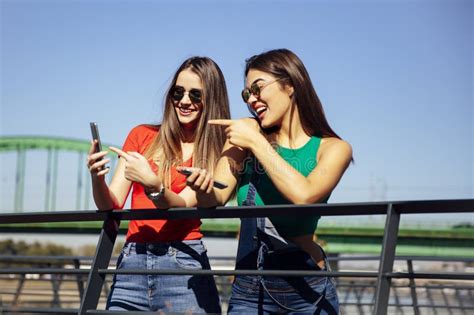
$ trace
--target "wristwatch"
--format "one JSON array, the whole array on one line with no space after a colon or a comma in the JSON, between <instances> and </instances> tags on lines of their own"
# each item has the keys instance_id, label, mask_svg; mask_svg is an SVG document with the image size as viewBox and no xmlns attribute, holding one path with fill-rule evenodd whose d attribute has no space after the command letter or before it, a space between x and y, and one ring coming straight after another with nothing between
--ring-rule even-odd
<instances>
[{"instance_id":1,"label":"wristwatch","mask_svg":"<svg viewBox=\"0 0 474 315\"><path fill-rule=\"evenodd\" d=\"M162 183L158 192L152 192L146 193L147 197L151 200L153 201L157 201L164 195L165 189L165 187Z\"/></svg>"}]
</instances>

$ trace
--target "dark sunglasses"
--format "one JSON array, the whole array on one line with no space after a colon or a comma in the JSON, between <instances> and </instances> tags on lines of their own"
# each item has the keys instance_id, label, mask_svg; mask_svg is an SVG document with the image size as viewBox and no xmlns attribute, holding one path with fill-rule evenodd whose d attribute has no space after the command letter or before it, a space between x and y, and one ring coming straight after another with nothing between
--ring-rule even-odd
<instances>
[{"instance_id":1,"label":"dark sunglasses","mask_svg":"<svg viewBox=\"0 0 474 315\"><path fill-rule=\"evenodd\" d=\"M177 102L181 101L186 93L188 93L189 98L190 99L192 103L197 104L202 102L202 91L198 89L192 89L188 92L182 87L180 86L176 86L174 87L173 87L170 94L172 99Z\"/></svg>"},{"instance_id":2,"label":"dark sunglasses","mask_svg":"<svg viewBox=\"0 0 474 315\"><path fill-rule=\"evenodd\" d=\"M243 89L241 93L242 98L245 103L248 103L249 98L253 95L257 98L261 97L260 96L261 91L267 86L271 84L280 80L281 79L275 79L275 80L258 85L259 82L255 82L248 88Z\"/></svg>"}]
</instances>

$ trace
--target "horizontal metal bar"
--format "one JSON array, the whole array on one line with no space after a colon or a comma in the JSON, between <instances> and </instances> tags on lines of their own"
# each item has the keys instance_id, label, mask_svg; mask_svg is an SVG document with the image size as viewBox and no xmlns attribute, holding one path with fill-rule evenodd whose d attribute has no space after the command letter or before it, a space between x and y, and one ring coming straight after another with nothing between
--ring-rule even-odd
<instances>
[{"instance_id":1,"label":"horizontal metal bar","mask_svg":"<svg viewBox=\"0 0 474 315\"><path fill-rule=\"evenodd\" d=\"M452 212L474 212L474 199L459 199L457 200L431 200L409 201L405 201L393 202L393 204L396 204L397 211L400 211L400 213L410 214L423 213L445 213L447 208L451 209Z\"/></svg>"},{"instance_id":2,"label":"horizontal metal bar","mask_svg":"<svg viewBox=\"0 0 474 315\"><path fill-rule=\"evenodd\" d=\"M362 206L355 205L351 206L334 204L329 205L325 204L318 204L314 205L290 205L238 207L220 207L213 209L179 208L171 209L167 211L161 211L153 209L144 209L104 211L70 211L34 213L4 214L0 215L0 223L23 223L56 222L100 221L104 221L110 211L116 219L127 220L137 219L141 220L154 219L180 219L203 218L230 218L247 217L266 216L277 213L284 215L293 215L295 212L295 208L299 208L297 212L300 215L313 215L317 214L322 215L356 215L365 212L365 214L384 214L385 210L383 205L374 204Z\"/></svg>"},{"instance_id":3,"label":"horizontal metal bar","mask_svg":"<svg viewBox=\"0 0 474 315\"><path fill-rule=\"evenodd\" d=\"M93 211L87 210L89 211L64 211L46 212L24 213L4 214L0 215L0 224L21 223L36 223L59 222L68 222L91 221L104 221L107 215L105 212Z\"/></svg>"},{"instance_id":4,"label":"horizontal metal bar","mask_svg":"<svg viewBox=\"0 0 474 315\"><path fill-rule=\"evenodd\" d=\"M76 314L78 313L78 309L54 308L40 308L16 307L12 307L4 305L0 306L0 310L4 312L15 313L46 313L59 314L57 315L64 314Z\"/></svg>"},{"instance_id":5,"label":"horizontal metal bar","mask_svg":"<svg viewBox=\"0 0 474 315\"><path fill-rule=\"evenodd\" d=\"M215 209L177 208L166 211L161 211L153 209L101 211L66 211L31 213L13 213L0 215L0 224L20 223L99 221L103 221L111 211L112 216L122 220L173 219L212 218L239 218L277 215L306 216L311 215L332 216L381 215L386 214L387 204L395 204L401 213L449 213L474 212L474 199L464 199L462 200L435 200L355 203L316 204L306 205L283 205L261 206L219 207Z\"/></svg>"},{"instance_id":6,"label":"horizontal metal bar","mask_svg":"<svg viewBox=\"0 0 474 315\"><path fill-rule=\"evenodd\" d=\"M60 262L67 261L71 261L78 260L81 262L90 261L94 260L92 256L48 256L34 255L30 256L22 255L0 255L0 262L6 262L10 261L19 262L25 261L28 262L32 261L37 262L43 262L60 261Z\"/></svg>"},{"instance_id":7,"label":"horizontal metal bar","mask_svg":"<svg viewBox=\"0 0 474 315\"><path fill-rule=\"evenodd\" d=\"M448 289L467 290L474 290L474 286L458 285L417 285L416 288L430 289L434 290L439 289ZM401 286L400 284L400 287L404 287L406 286Z\"/></svg>"},{"instance_id":8,"label":"horizontal metal bar","mask_svg":"<svg viewBox=\"0 0 474 315\"><path fill-rule=\"evenodd\" d=\"M40 288L36 290L34 289L22 289L21 294L31 296L49 296L53 295L48 291L43 289L45 288ZM60 292L61 297L70 298L77 298L78 294L77 289L61 289ZM6 291L0 290L0 294L10 295L14 295L18 292L17 291L16 289L11 289L11 291ZM50 301L35 301L35 303L50 303ZM51 279L48 281L51 282Z\"/></svg>"},{"instance_id":9,"label":"horizontal metal bar","mask_svg":"<svg viewBox=\"0 0 474 315\"><path fill-rule=\"evenodd\" d=\"M437 286L433 285L415 285L414 288L417 289L423 289L440 290L444 289L465 290L474 290L474 286L452 285L441 285ZM375 283L371 284L357 284L353 282L338 281L337 286L338 289L345 288L362 288L360 289L374 288L376 287ZM410 285L393 284L392 282L391 288L402 288L404 289L408 287L413 287Z\"/></svg>"},{"instance_id":10,"label":"horizontal metal bar","mask_svg":"<svg viewBox=\"0 0 474 315\"><path fill-rule=\"evenodd\" d=\"M460 309L464 310L464 309L468 310L470 309L474 309L474 306L470 306L462 305L464 306L452 305L446 305L436 304L432 305L428 304L418 304L416 305L407 305L407 307L414 306L416 306L422 308L431 308L450 309Z\"/></svg>"},{"instance_id":11,"label":"horizontal metal bar","mask_svg":"<svg viewBox=\"0 0 474 315\"><path fill-rule=\"evenodd\" d=\"M80 274L88 274L90 271L90 269L73 269L51 268L15 268L7 269L1 268L0 270L0 274L67 274L75 275Z\"/></svg>"},{"instance_id":12,"label":"horizontal metal bar","mask_svg":"<svg viewBox=\"0 0 474 315\"><path fill-rule=\"evenodd\" d=\"M340 288L365 288L363 289L370 288L375 288L376 286L375 282L372 284L357 284L353 282L348 282L338 281L337 286L338 290Z\"/></svg>"},{"instance_id":13,"label":"horizontal metal bar","mask_svg":"<svg viewBox=\"0 0 474 315\"><path fill-rule=\"evenodd\" d=\"M374 306L374 303L352 302L347 302L341 301L340 300L339 305L346 306ZM389 306L391 306L390 303Z\"/></svg>"},{"instance_id":14,"label":"horizontal metal bar","mask_svg":"<svg viewBox=\"0 0 474 315\"><path fill-rule=\"evenodd\" d=\"M464 306L442 305L438 305L420 304L416 305L410 304L400 304L392 303L387 306L392 307L412 307L417 306L423 308L437 308L444 309L448 308L457 309L474 309L474 306ZM340 301L339 304L343 306L373 306L373 303L366 303L350 302L346 302ZM111 314L111 311L101 310L91 310L93 311L88 311L87 314ZM136 312L136 314L155 314L157 313L145 312ZM135 314L135 312L127 312L127 314Z\"/></svg>"},{"instance_id":15,"label":"horizontal metal bar","mask_svg":"<svg viewBox=\"0 0 474 315\"><path fill-rule=\"evenodd\" d=\"M412 308L416 306L421 308L450 309L474 309L474 306L464 306L444 305L436 304L432 305L428 304L418 304L416 305L410 304L391 303L387 305L390 307L408 307ZM351 302L347 302L341 301L340 300L339 305L344 306L373 306L374 304L373 303Z\"/></svg>"},{"instance_id":16,"label":"horizontal metal bar","mask_svg":"<svg viewBox=\"0 0 474 315\"><path fill-rule=\"evenodd\" d=\"M468 257L448 257L426 256L413 256L401 255L399 256L395 256L395 260L400 261L405 261L409 260L416 261L429 261L450 262L474 262L474 258ZM329 256L326 258L330 261L376 261L380 260L380 255L378 256Z\"/></svg>"},{"instance_id":17,"label":"horizontal metal bar","mask_svg":"<svg viewBox=\"0 0 474 315\"><path fill-rule=\"evenodd\" d=\"M65 314L77 314L78 310L76 309L49 308L34 308L18 307L2 306L2 311L14 313L42 313ZM416 306L422 308L428 308L451 309L461 309L470 310L474 309L474 306L443 305L439 304L419 304L415 305L411 304L401 304L391 303L388 307L412 307ZM346 306L373 306L373 303L369 303L347 302L340 301L339 305ZM86 313L89 314L111 314L113 311L99 310L91 310ZM157 314L152 312L138 312L128 311L127 314Z\"/></svg>"},{"instance_id":18,"label":"horizontal metal bar","mask_svg":"<svg viewBox=\"0 0 474 315\"><path fill-rule=\"evenodd\" d=\"M413 286L417 289L426 289L439 290L445 289L468 290L474 290L474 286L462 285L458 285L452 284L454 285L419 285ZM339 280L337 287L340 288L344 288L348 287L353 288L375 288L375 282L366 284L359 284L349 281ZM38 279L26 279L29 281L50 282L52 279L45 279L42 278ZM77 279L73 279L63 278L60 282L67 282L76 283ZM404 284L400 285L396 284L392 284L391 288L405 288L408 286ZM0 277L0 279L7 280L18 280L18 277L12 278ZM228 276L228 274L223 275L216 275L219 276ZM83 281L87 280L85 277ZM318 275L322 275L319 272Z\"/></svg>"},{"instance_id":19,"label":"horizontal metal bar","mask_svg":"<svg viewBox=\"0 0 474 315\"><path fill-rule=\"evenodd\" d=\"M118 313L118 312L102 310L89 310L85 313L88 314L114 314ZM128 315L155 315L158 313L156 312L150 312L130 311L126 311L126 313ZM125 312L123 312L124 313L125 315Z\"/></svg>"},{"instance_id":20,"label":"horizontal metal bar","mask_svg":"<svg viewBox=\"0 0 474 315\"><path fill-rule=\"evenodd\" d=\"M426 256L408 256L405 255L401 256L395 256L395 260L404 261L408 260L417 261L430 261L449 262L474 262L474 258L468 257L446 257Z\"/></svg>"},{"instance_id":21,"label":"horizontal metal bar","mask_svg":"<svg viewBox=\"0 0 474 315\"><path fill-rule=\"evenodd\" d=\"M77 283L78 280L77 277L82 277L81 281L85 282L87 279L86 275L71 275L70 274L71 278L65 278L65 277L61 279L61 283ZM0 277L0 280L6 281L9 280L16 281L21 280L21 278L20 274L18 274L14 277L6 277L4 276ZM51 279L42 278L34 279L30 279L32 278L28 279L24 279L27 281L44 282L51 282Z\"/></svg>"},{"instance_id":22,"label":"horizontal metal bar","mask_svg":"<svg viewBox=\"0 0 474 315\"><path fill-rule=\"evenodd\" d=\"M474 258L468 257L449 257L427 256L408 256L405 255L401 256L395 256L395 260L404 261L408 260L419 261L429 261L452 262L474 262ZM326 258L330 261L376 261L380 260L380 255L376 256L371 255L357 256L338 256L329 256ZM219 256L217 257L209 256L209 260L220 261L235 261L235 256ZM2 257L0 256L0 262Z\"/></svg>"},{"instance_id":23,"label":"horizontal metal bar","mask_svg":"<svg viewBox=\"0 0 474 315\"><path fill-rule=\"evenodd\" d=\"M446 272L428 273L420 272L412 273L398 272L393 273L384 273L384 276L391 278L414 279L438 279L443 280L441 279L450 280L465 280L467 281L474 280L474 273L470 273L466 272L465 273L455 272Z\"/></svg>"},{"instance_id":24,"label":"horizontal metal bar","mask_svg":"<svg viewBox=\"0 0 474 315\"><path fill-rule=\"evenodd\" d=\"M127 274L142 275L146 274L155 275L211 275L219 276L240 275L253 275L289 277L308 276L319 276L342 277L351 277L372 278L377 277L377 272L333 272L310 270L306 271L294 270L232 270L184 270L172 269L160 270L156 269L152 270L134 269L99 269L98 274Z\"/></svg>"},{"instance_id":25,"label":"horizontal metal bar","mask_svg":"<svg viewBox=\"0 0 474 315\"><path fill-rule=\"evenodd\" d=\"M0 262L18 262L33 263L38 262L38 263L59 261L58 262L79 260L81 263L88 262L92 262L93 258L92 256L37 256L9 255L0 255ZM401 256L396 256L394 260L403 261L409 260L416 261L428 261L451 262L474 262L474 258L466 257L448 257L426 256L408 256L405 255ZM328 261L376 261L380 260L380 256L328 256ZM235 256L217 257L211 257L208 259L216 261L235 261ZM119 258L116 256L111 258L112 263Z\"/></svg>"},{"instance_id":26,"label":"horizontal metal bar","mask_svg":"<svg viewBox=\"0 0 474 315\"><path fill-rule=\"evenodd\" d=\"M43 263L57 263L72 262L78 259L81 265L92 262L93 257L87 256L28 256L6 255L0 255L0 262L7 262L28 264ZM407 260L418 261L428 261L451 262L465 262L467 263L474 262L474 258L446 257L439 257L431 256L427 257L419 256L397 256L394 260L403 261ZM328 257L328 261L376 261L381 258L378 256L350 256L346 257L336 256ZM235 257L209 257L210 261L235 261ZM110 261L113 263L117 261L118 257L112 257Z\"/></svg>"},{"instance_id":27,"label":"horizontal metal bar","mask_svg":"<svg viewBox=\"0 0 474 315\"><path fill-rule=\"evenodd\" d=\"M389 304L389 306L394 307L410 307L410 308L414 307L438 309L467 309L474 309L474 306L466 306L450 305L432 304L434 305L426 304Z\"/></svg>"},{"instance_id":28,"label":"horizontal metal bar","mask_svg":"<svg viewBox=\"0 0 474 315\"><path fill-rule=\"evenodd\" d=\"M99 269L98 274L127 274L144 275L148 274L159 275L226 275L253 275L276 276L313 276L350 277L366 277L370 278L378 276L376 272L336 272L314 271L284 270L266 270L262 271L256 270L181 270L175 269L163 270L157 269L153 270L137 269L122 269L118 270L114 269ZM84 274L88 274L91 269L70 269L48 268L14 268L10 269L0 269L0 274Z\"/></svg>"},{"instance_id":29,"label":"horizontal metal bar","mask_svg":"<svg viewBox=\"0 0 474 315\"><path fill-rule=\"evenodd\" d=\"M163 269L148 270L142 269L98 269L99 274L133 274L142 275L146 274L165 275L213 275L217 276L221 275L252 275L275 276L286 276L290 277L305 276L319 276L342 277L357 277L370 278L377 277L377 272L333 272L310 270L306 271L296 270L265 270L261 271L257 270L185 270L171 269L167 270ZM406 273L399 272L395 273L384 273L385 277L393 278L412 279L433 279L456 280L474 280L474 273L444 272L446 273ZM73 269L51 268L15 268L7 269L1 268L0 274L64 274L69 275L88 274L91 269Z\"/></svg>"}]
</instances>

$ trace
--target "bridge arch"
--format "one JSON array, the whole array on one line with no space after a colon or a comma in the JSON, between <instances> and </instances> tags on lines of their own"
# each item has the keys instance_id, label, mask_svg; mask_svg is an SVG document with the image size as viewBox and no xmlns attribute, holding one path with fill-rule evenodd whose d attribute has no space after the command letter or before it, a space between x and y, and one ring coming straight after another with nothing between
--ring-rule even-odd
<instances>
[{"instance_id":1,"label":"bridge arch","mask_svg":"<svg viewBox=\"0 0 474 315\"><path fill-rule=\"evenodd\" d=\"M16 160L14 184L14 199L13 212L20 212L24 211L25 186L26 168L27 158L30 152L35 151L43 151L47 154L46 163L46 177L44 180L44 204L43 211L56 211L58 180L58 163L59 155L65 152L72 153L77 153L76 192L75 209L88 209L91 192L90 184L88 180L88 171L85 165L85 158L90 146L90 140L75 139L71 138L47 136L40 136L20 135L18 136L4 136L0 137L0 154L11 153L16 152ZM111 168L115 166L116 160L113 155L112 158ZM110 144L104 144L105 148Z\"/></svg>"}]
</instances>

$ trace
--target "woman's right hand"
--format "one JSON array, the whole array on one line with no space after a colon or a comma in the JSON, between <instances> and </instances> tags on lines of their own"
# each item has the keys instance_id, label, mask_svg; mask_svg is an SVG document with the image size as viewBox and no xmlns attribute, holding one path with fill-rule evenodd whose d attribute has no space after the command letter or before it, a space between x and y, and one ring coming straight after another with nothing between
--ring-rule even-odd
<instances>
[{"instance_id":1,"label":"woman's right hand","mask_svg":"<svg viewBox=\"0 0 474 315\"><path fill-rule=\"evenodd\" d=\"M87 166L93 178L103 178L105 174L106 174L111 170L104 166L111 160L103 158L107 155L108 151L103 151L95 153L96 148L97 144L97 140L91 140L91 146L87 158Z\"/></svg>"}]
</instances>

